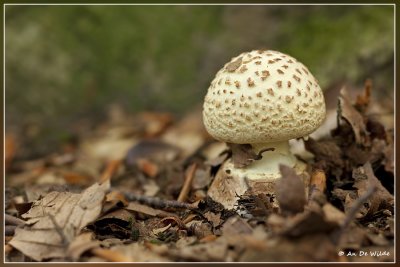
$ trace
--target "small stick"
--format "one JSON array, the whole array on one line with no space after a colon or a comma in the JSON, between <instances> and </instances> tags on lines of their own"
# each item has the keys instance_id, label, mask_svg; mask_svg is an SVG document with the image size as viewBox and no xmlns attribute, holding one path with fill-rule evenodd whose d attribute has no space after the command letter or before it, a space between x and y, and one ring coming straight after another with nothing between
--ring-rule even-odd
<instances>
[{"instance_id":1,"label":"small stick","mask_svg":"<svg viewBox=\"0 0 400 267\"><path fill-rule=\"evenodd\" d=\"M326 189L326 176L323 170L317 169L315 170L314 170L311 176L309 190L308 199L308 203L314 199L315 195L319 193L324 194Z\"/></svg>"},{"instance_id":2,"label":"small stick","mask_svg":"<svg viewBox=\"0 0 400 267\"><path fill-rule=\"evenodd\" d=\"M134 193L125 192L124 194L125 198L129 201L137 201L142 204L150 206L154 208L163 209L168 209L172 208L181 209L187 209L191 210L199 208L197 203L190 204L190 203L181 202L174 200L167 200L155 197L151 197L147 196L132 194Z\"/></svg>"},{"instance_id":3,"label":"small stick","mask_svg":"<svg viewBox=\"0 0 400 267\"><path fill-rule=\"evenodd\" d=\"M193 163L189 168L186 174L184 183L180 193L176 201L183 202L186 200L191 188L192 182L197 168L197 164L195 163Z\"/></svg>"},{"instance_id":4,"label":"small stick","mask_svg":"<svg viewBox=\"0 0 400 267\"><path fill-rule=\"evenodd\" d=\"M106 181L107 180L111 179L111 178L116 172L121 164L121 160L113 160L108 163L106 168L103 172L100 179L100 183L102 183Z\"/></svg>"},{"instance_id":5,"label":"small stick","mask_svg":"<svg viewBox=\"0 0 400 267\"><path fill-rule=\"evenodd\" d=\"M344 229L348 227L350 223L355 217L357 213L364 204L371 196L371 195L377 191L377 186L373 185L371 186L370 186L366 193L359 197L355 202L349 211L341 228Z\"/></svg>"},{"instance_id":6,"label":"small stick","mask_svg":"<svg viewBox=\"0 0 400 267\"><path fill-rule=\"evenodd\" d=\"M5 220L5 225L16 225L14 226L24 225L25 223L26 222L14 216L7 214L6 213L4 218Z\"/></svg>"},{"instance_id":7,"label":"small stick","mask_svg":"<svg viewBox=\"0 0 400 267\"><path fill-rule=\"evenodd\" d=\"M348 227L355 217L357 213L367 200L377 191L377 186L375 185L371 185L373 186L370 186L366 193L361 196L356 200L351 208L347 214L345 219L341 227L338 231L335 232L336 235L332 237L334 242L336 245L340 239L340 238L346 229Z\"/></svg>"}]
</instances>

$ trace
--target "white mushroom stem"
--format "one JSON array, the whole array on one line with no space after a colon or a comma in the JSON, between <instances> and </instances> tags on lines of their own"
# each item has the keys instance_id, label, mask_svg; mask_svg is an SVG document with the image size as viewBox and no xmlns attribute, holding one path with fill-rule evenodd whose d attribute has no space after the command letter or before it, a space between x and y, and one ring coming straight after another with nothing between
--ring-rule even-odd
<instances>
[{"instance_id":1,"label":"white mushroom stem","mask_svg":"<svg viewBox=\"0 0 400 267\"><path fill-rule=\"evenodd\" d=\"M246 167L246 172L248 175L248 179L260 179L259 175L256 174L261 174L269 178L276 179L280 177L279 164L283 164L292 167L296 165L297 160L295 156L290 152L289 141L282 141L280 142L252 144L251 144L255 152L258 153L264 149L269 148L274 148L274 151L265 151L262 155L262 159L254 161L254 162Z\"/></svg>"}]
</instances>

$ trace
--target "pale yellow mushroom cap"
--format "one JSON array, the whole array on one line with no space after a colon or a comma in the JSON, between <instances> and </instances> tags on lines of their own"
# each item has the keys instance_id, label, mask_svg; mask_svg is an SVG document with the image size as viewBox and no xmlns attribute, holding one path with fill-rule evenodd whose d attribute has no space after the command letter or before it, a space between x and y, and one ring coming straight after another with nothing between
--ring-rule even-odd
<instances>
[{"instance_id":1,"label":"pale yellow mushroom cap","mask_svg":"<svg viewBox=\"0 0 400 267\"><path fill-rule=\"evenodd\" d=\"M233 59L218 71L207 92L203 107L203 119L206 129L215 139L230 143L245 144L273 142L288 140L308 135L318 128L324 120L326 111L323 93L316 79L304 65L292 57L276 51L266 50L256 50L249 52L243 53Z\"/></svg>"}]
</instances>

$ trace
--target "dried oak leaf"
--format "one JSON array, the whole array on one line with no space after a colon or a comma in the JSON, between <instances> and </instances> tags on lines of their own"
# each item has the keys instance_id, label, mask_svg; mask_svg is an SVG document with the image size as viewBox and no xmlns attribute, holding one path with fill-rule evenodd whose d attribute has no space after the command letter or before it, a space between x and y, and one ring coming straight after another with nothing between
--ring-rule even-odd
<instances>
[{"instance_id":1,"label":"dried oak leaf","mask_svg":"<svg viewBox=\"0 0 400 267\"><path fill-rule=\"evenodd\" d=\"M377 188L376 193L372 195L369 199L369 204L366 208L366 212L363 216L371 215L381 209L386 208L392 208L394 204L394 197L388 191L381 183L377 177L375 176L370 163L366 162L362 167L358 168L353 171L353 177L355 180L354 187L358 189L357 192L359 197L367 191L370 186L376 186Z\"/></svg>"},{"instance_id":2,"label":"dried oak leaf","mask_svg":"<svg viewBox=\"0 0 400 267\"><path fill-rule=\"evenodd\" d=\"M357 144L363 144L367 142L368 133L367 132L366 127L363 116L354 108L347 96L344 88L340 92L339 100L338 115L347 121L351 126L355 136L355 140Z\"/></svg>"},{"instance_id":3,"label":"dried oak leaf","mask_svg":"<svg viewBox=\"0 0 400 267\"><path fill-rule=\"evenodd\" d=\"M98 217L102 209L102 205L106 192L110 187L110 183L106 182L101 184L96 183L88 188L80 194L67 192L52 192L35 202L30 210L21 216L27 220L25 228L17 228L14 238L8 243L29 257L37 261L53 258L61 258L66 256L66 250L68 246L80 232L87 225Z\"/></svg>"},{"instance_id":4,"label":"dried oak leaf","mask_svg":"<svg viewBox=\"0 0 400 267\"><path fill-rule=\"evenodd\" d=\"M284 222L284 225L279 234L290 237L297 237L309 234L314 234L318 232L330 232L339 226L337 222L326 216L324 211L319 205L315 204L307 207L307 209L303 213L299 213L292 217L287 218Z\"/></svg>"},{"instance_id":5,"label":"dried oak leaf","mask_svg":"<svg viewBox=\"0 0 400 267\"><path fill-rule=\"evenodd\" d=\"M185 225L189 228L188 233L191 235L197 236L195 237L199 240L200 240L205 237L213 234L212 227L210 223L205 223L199 220L194 220L190 222Z\"/></svg>"},{"instance_id":6,"label":"dried oak leaf","mask_svg":"<svg viewBox=\"0 0 400 267\"><path fill-rule=\"evenodd\" d=\"M274 208L272 203L274 202L275 197L271 194L263 194L265 193L254 194L252 190L248 189L243 195L239 196L237 203L237 210L245 213L249 213L254 216L265 216L273 212Z\"/></svg>"},{"instance_id":7,"label":"dried oak leaf","mask_svg":"<svg viewBox=\"0 0 400 267\"><path fill-rule=\"evenodd\" d=\"M283 214L295 214L303 211L306 203L305 188L304 184L302 180L296 173L293 169L287 166L280 164L280 171L282 175L282 178L278 180L275 186L276 199Z\"/></svg>"},{"instance_id":8,"label":"dried oak leaf","mask_svg":"<svg viewBox=\"0 0 400 267\"><path fill-rule=\"evenodd\" d=\"M228 235L228 236L232 235L245 234L250 234L254 231L253 230L246 220L242 219L239 215L235 215L231 217L226 221L225 221L222 227L223 236L224 235Z\"/></svg>"},{"instance_id":9,"label":"dried oak leaf","mask_svg":"<svg viewBox=\"0 0 400 267\"><path fill-rule=\"evenodd\" d=\"M212 261L217 262L224 261L228 250L228 244L225 238L219 237L212 242L202 243L189 246L182 247L178 249L179 248L171 248L168 252L169 256L170 256L181 261L183 260L194 261Z\"/></svg>"},{"instance_id":10,"label":"dried oak leaf","mask_svg":"<svg viewBox=\"0 0 400 267\"><path fill-rule=\"evenodd\" d=\"M291 238L285 238L279 237L279 239L270 239L266 244L266 249L262 250L262 251L249 248L240 256L239 261L242 262L312 262L333 261L337 261L337 249L326 234L318 233L301 237L295 239Z\"/></svg>"},{"instance_id":11,"label":"dried oak leaf","mask_svg":"<svg viewBox=\"0 0 400 267\"><path fill-rule=\"evenodd\" d=\"M172 213L157 209L153 208L149 206L145 205L135 202L130 202L128 206L125 208L128 210L133 211L137 213L146 215L150 216L161 217L165 217L174 216L174 214Z\"/></svg>"},{"instance_id":12,"label":"dried oak leaf","mask_svg":"<svg viewBox=\"0 0 400 267\"><path fill-rule=\"evenodd\" d=\"M221 218L221 213L214 213L210 211L209 211L205 213L204 216L213 226L214 227L216 227L220 225L223 221Z\"/></svg>"},{"instance_id":13,"label":"dried oak leaf","mask_svg":"<svg viewBox=\"0 0 400 267\"><path fill-rule=\"evenodd\" d=\"M100 247L100 242L94 238L94 233L90 232L86 232L79 235L73 240L68 248L67 253L67 254L72 260L77 261L78 261L81 255L87 251L94 248Z\"/></svg>"},{"instance_id":14,"label":"dried oak leaf","mask_svg":"<svg viewBox=\"0 0 400 267\"><path fill-rule=\"evenodd\" d=\"M118 209L106 214L89 225L88 228L94 231L98 236L102 236L102 240L106 237L114 237L122 239L127 239L131 237L134 218L132 214L128 210L124 209Z\"/></svg>"},{"instance_id":15,"label":"dried oak leaf","mask_svg":"<svg viewBox=\"0 0 400 267\"><path fill-rule=\"evenodd\" d=\"M365 112L368 107L371 100L372 82L372 80L371 79L367 79L365 82L364 89L364 94L362 95L357 95L356 102L354 106L359 110L362 112Z\"/></svg>"},{"instance_id":16,"label":"dried oak leaf","mask_svg":"<svg viewBox=\"0 0 400 267\"><path fill-rule=\"evenodd\" d=\"M227 143L228 147L232 150L232 160L235 168L242 168L247 166L253 162L255 160L260 160L262 157L262 153L263 153L270 150L274 150L274 148L266 148L259 152L258 154L254 152L253 147L249 144L239 144Z\"/></svg>"},{"instance_id":17,"label":"dried oak leaf","mask_svg":"<svg viewBox=\"0 0 400 267\"><path fill-rule=\"evenodd\" d=\"M119 254L121 255L124 262L171 262L168 258L158 254L158 253L138 243L131 243L133 244L125 245L121 245L115 246L110 249L110 253Z\"/></svg>"}]
</instances>

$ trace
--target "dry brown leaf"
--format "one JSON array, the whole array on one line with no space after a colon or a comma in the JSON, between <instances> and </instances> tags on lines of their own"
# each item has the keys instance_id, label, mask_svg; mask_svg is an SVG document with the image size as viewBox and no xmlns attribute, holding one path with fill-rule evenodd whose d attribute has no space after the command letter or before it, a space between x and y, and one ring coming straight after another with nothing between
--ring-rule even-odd
<instances>
[{"instance_id":1,"label":"dry brown leaf","mask_svg":"<svg viewBox=\"0 0 400 267\"><path fill-rule=\"evenodd\" d=\"M200 243L206 243L211 242L217 239L218 237L216 235L212 234L210 235L208 235L204 237L199 240Z\"/></svg>"},{"instance_id":2,"label":"dry brown leaf","mask_svg":"<svg viewBox=\"0 0 400 267\"><path fill-rule=\"evenodd\" d=\"M274 148L266 148L257 154L258 153L255 153L251 145L249 144L239 144L227 143L228 147L232 150L232 160L235 167L236 168L242 168L247 166L256 160L260 160L262 157L262 153L269 150L274 150Z\"/></svg>"},{"instance_id":3,"label":"dry brown leaf","mask_svg":"<svg viewBox=\"0 0 400 267\"><path fill-rule=\"evenodd\" d=\"M157 165L149 160L144 158L141 158L137 160L137 166L141 172L142 172L147 176L153 178L157 176L159 172L159 169Z\"/></svg>"},{"instance_id":4,"label":"dry brown leaf","mask_svg":"<svg viewBox=\"0 0 400 267\"><path fill-rule=\"evenodd\" d=\"M341 211L331 204L329 203L325 203L322 208L324 215L326 221L337 225L342 225L346 217L346 215Z\"/></svg>"},{"instance_id":5,"label":"dry brown leaf","mask_svg":"<svg viewBox=\"0 0 400 267\"><path fill-rule=\"evenodd\" d=\"M320 169L316 169L312 172L311 176L310 183L308 190L308 202L309 206L313 201L315 201L321 205L327 202L326 189L326 176L324 171Z\"/></svg>"},{"instance_id":6,"label":"dry brown leaf","mask_svg":"<svg viewBox=\"0 0 400 267\"><path fill-rule=\"evenodd\" d=\"M280 233L281 234L292 237L296 237L309 234L314 234L319 232L326 233L331 231L339 226L336 222L326 218L322 210L319 206L312 206L311 208L309 207L305 212L297 214L293 217L288 218L285 222L285 225L283 229Z\"/></svg>"},{"instance_id":7,"label":"dry brown leaf","mask_svg":"<svg viewBox=\"0 0 400 267\"><path fill-rule=\"evenodd\" d=\"M198 238L196 239L201 239L205 237L213 234L212 229L211 231L212 227L209 223L205 223L201 221L195 220L194 220L190 222L186 224L186 225L189 230L188 232L196 236Z\"/></svg>"},{"instance_id":8,"label":"dry brown leaf","mask_svg":"<svg viewBox=\"0 0 400 267\"><path fill-rule=\"evenodd\" d=\"M339 116L346 120L351 126L353 130L355 136L355 140L357 144L364 144L367 140L368 133L367 132L366 127L363 116L354 108L347 96L344 88L343 88L340 95L339 100L339 109L338 107Z\"/></svg>"},{"instance_id":9,"label":"dry brown leaf","mask_svg":"<svg viewBox=\"0 0 400 267\"><path fill-rule=\"evenodd\" d=\"M152 234L157 235L164 232L172 227L172 224L169 224L163 227L159 228L157 228L152 230Z\"/></svg>"},{"instance_id":10,"label":"dry brown leaf","mask_svg":"<svg viewBox=\"0 0 400 267\"><path fill-rule=\"evenodd\" d=\"M156 181L148 179L142 186L144 191L143 194L145 196L154 197L160 191L160 187Z\"/></svg>"},{"instance_id":11,"label":"dry brown leaf","mask_svg":"<svg viewBox=\"0 0 400 267\"><path fill-rule=\"evenodd\" d=\"M364 89L364 94L362 95L357 95L357 97L355 105L354 104L355 108L356 108L362 112L365 112L368 107L371 100L372 81L371 79L367 79L365 82Z\"/></svg>"},{"instance_id":12,"label":"dry brown leaf","mask_svg":"<svg viewBox=\"0 0 400 267\"><path fill-rule=\"evenodd\" d=\"M243 219L239 216L238 215L234 215L224 222L223 226L222 227L222 231L223 235L228 236L230 236L240 234L250 234L254 231L253 230L249 224Z\"/></svg>"},{"instance_id":13,"label":"dry brown leaf","mask_svg":"<svg viewBox=\"0 0 400 267\"><path fill-rule=\"evenodd\" d=\"M119 209L108 213L99 218L88 226L88 228L96 232L99 236L106 237L116 237L122 239L127 239L131 237L134 218L133 214L129 211L125 209Z\"/></svg>"},{"instance_id":14,"label":"dry brown leaf","mask_svg":"<svg viewBox=\"0 0 400 267\"><path fill-rule=\"evenodd\" d=\"M102 174L100 180L100 182L103 182L107 180L110 180L115 173L116 173L118 169L121 165L122 161L120 160L112 160L108 162L105 169Z\"/></svg>"},{"instance_id":15,"label":"dry brown leaf","mask_svg":"<svg viewBox=\"0 0 400 267\"><path fill-rule=\"evenodd\" d=\"M168 262L172 261L165 257L158 254L156 249L150 249L145 247L145 246L138 243L131 243L133 244L115 246L110 249L110 253L115 253L122 256L123 260L119 260L117 261L132 262Z\"/></svg>"},{"instance_id":16,"label":"dry brown leaf","mask_svg":"<svg viewBox=\"0 0 400 267\"><path fill-rule=\"evenodd\" d=\"M300 177L296 173L293 169L289 167L284 165L280 165L280 171L282 175L282 178L278 180L275 186L276 199L283 214L295 214L303 211L306 203L305 188L304 183Z\"/></svg>"},{"instance_id":17,"label":"dry brown leaf","mask_svg":"<svg viewBox=\"0 0 400 267\"><path fill-rule=\"evenodd\" d=\"M109 202L113 203L116 202L120 202L123 206L127 206L129 204L125 197L121 192L117 191L110 191L106 196L106 203Z\"/></svg>"},{"instance_id":18,"label":"dry brown leaf","mask_svg":"<svg viewBox=\"0 0 400 267\"><path fill-rule=\"evenodd\" d=\"M56 172L64 179L67 184L82 185L86 185L92 182L93 182L94 179L90 176L86 174L75 171L60 170Z\"/></svg>"},{"instance_id":19,"label":"dry brown leaf","mask_svg":"<svg viewBox=\"0 0 400 267\"><path fill-rule=\"evenodd\" d=\"M215 261L217 262L224 261L227 253L228 247L227 241L223 238L219 237L215 241L204 243L197 244L190 246L182 247L178 249L172 249L169 251L169 255L176 258L183 260L194 261Z\"/></svg>"},{"instance_id":20,"label":"dry brown leaf","mask_svg":"<svg viewBox=\"0 0 400 267\"><path fill-rule=\"evenodd\" d=\"M353 177L355 180L354 187L358 188L358 196L362 195L367 191L370 186L377 186L377 192L370 197L368 207L363 206L367 211L362 213L364 216L371 215L383 208L391 208L394 204L394 198L381 183L375 175L369 162L366 162L363 166L353 171Z\"/></svg>"},{"instance_id":21,"label":"dry brown leaf","mask_svg":"<svg viewBox=\"0 0 400 267\"><path fill-rule=\"evenodd\" d=\"M134 211L140 213L151 216L161 217L176 216L172 213L171 213L161 210L155 209L151 207L134 202L130 202L128 206L125 208L128 210Z\"/></svg>"},{"instance_id":22,"label":"dry brown leaf","mask_svg":"<svg viewBox=\"0 0 400 267\"><path fill-rule=\"evenodd\" d=\"M239 196L237 203L237 210L240 212L249 213L254 216L265 216L271 213L274 209L273 204L275 197L271 194L267 194L261 193L255 194L252 188L249 188L243 195Z\"/></svg>"},{"instance_id":23,"label":"dry brown leaf","mask_svg":"<svg viewBox=\"0 0 400 267\"><path fill-rule=\"evenodd\" d=\"M17 228L14 238L10 242L11 245L28 256L37 261L58 257L65 257L66 248L85 226L98 217L101 211L106 191L111 187L109 183L98 184L96 183L79 194L67 192L52 192L48 194L43 198L35 202L30 210L21 216L27 220L25 228Z\"/></svg>"},{"instance_id":24,"label":"dry brown leaf","mask_svg":"<svg viewBox=\"0 0 400 267\"><path fill-rule=\"evenodd\" d=\"M160 222L162 224L170 224L174 226L176 225L180 229L187 229L186 225L185 225L179 217L175 216L171 216L161 219Z\"/></svg>"},{"instance_id":25,"label":"dry brown leaf","mask_svg":"<svg viewBox=\"0 0 400 267\"><path fill-rule=\"evenodd\" d=\"M326 261L337 262L337 251L336 247L332 243L327 235L321 234L314 234L301 237L295 239L291 238L287 239L286 238L272 239L267 243L267 247L261 251L248 248L240 257L238 261L243 262L315 262Z\"/></svg>"},{"instance_id":26,"label":"dry brown leaf","mask_svg":"<svg viewBox=\"0 0 400 267\"><path fill-rule=\"evenodd\" d=\"M100 246L100 242L94 239L94 234L90 232L86 232L79 235L75 237L73 241L70 244L67 250L67 257L71 257L70 258L75 261L78 261L82 254L89 250Z\"/></svg>"},{"instance_id":27,"label":"dry brown leaf","mask_svg":"<svg viewBox=\"0 0 400 267\"><path fill-rule=\"evenodd\" d=\"M317 169L315 170L314 170L311 176L310 187L313 188L313 187L323 193L325 192L326 188L326 176L324 171L322 170Z\"/></svg>"},{"instance_id":28,"label":"dry brown leaf","mask_svg":"<svg viewBox=\"0 0 400 267\"><path fill-rule=\"evenodd\" d=\"M213 226L214 227L216 227L220 225L223 221L221 218L221 213L217 213L217 214L210 211L209 211L205 213L204 216Z\"/></svg>"}]
</instances>

